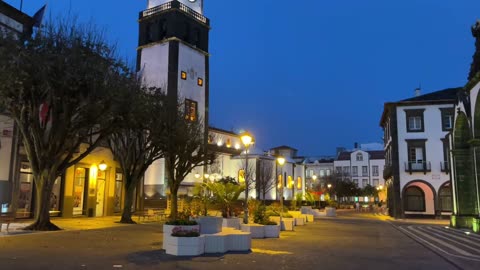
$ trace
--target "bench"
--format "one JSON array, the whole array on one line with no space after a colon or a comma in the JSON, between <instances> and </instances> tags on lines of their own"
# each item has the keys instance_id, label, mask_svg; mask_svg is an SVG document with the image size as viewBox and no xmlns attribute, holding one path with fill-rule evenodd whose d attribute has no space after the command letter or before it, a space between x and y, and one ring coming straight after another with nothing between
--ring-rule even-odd
<instances>
[{"instance_id":1,"label":"bench","mask_svg":"<svg viewBox=\"0 0 480 270\"><path fill-rule=\"evenodd\" d=\"M9 227L11 222L12 224L15 220L15 215L12 213L1 213L0 216L0 231L1 233L2 225L5 224L6 224L6 230L8 234L9 232Z\"/></svg>"}]
</instances>

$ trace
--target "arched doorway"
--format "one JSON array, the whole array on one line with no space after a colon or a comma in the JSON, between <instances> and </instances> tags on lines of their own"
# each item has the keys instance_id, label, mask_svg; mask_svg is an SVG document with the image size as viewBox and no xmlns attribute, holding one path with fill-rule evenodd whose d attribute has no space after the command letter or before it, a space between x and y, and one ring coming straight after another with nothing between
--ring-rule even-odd
<instances>
[{"instance_id":1,"label":"arched doorway","mask_svg":"<svg viewBox=\"0 0 480 270\"><path fill-rule=\"evenodd\" d=\"M472 215L476 214L476 188L472 166L474 165L472 161L473 159L468 141L471 139L471 132L467 116L463 112L459 112L455 120L455 127L453 135L453 150L452 150L454 161L455 171L454 179L456 204L458 207L457 213L461 215Z\"/></svg>"},{"instance_id":2,"label":"arched doorway","mask_svg":"<svg viewBox=\"0 0 480 270\"><path fill-rule=\"evenodd\" d=\"M426 181L418 179L419 180L414 180L408 183L403 187L402 196L403 209L405 215L414 215L431 216L435 215L436 207L436 203L435 205L437 195L432 185Z\"/></svg>"},{"instance_id":3,"label":"arched doorway","mask_svg":"<svg viewBox=\"0 0 480 270\"><path fill-rule=\"evenodd\" d=\"M404 197L405 205L404 207L405 211L412 212L425 212L426 208L425 207L425 194L421 188L417 186L411 186L407 187L404 193Z\"/></svg>"},{"instance_id":4,"label":"arched doorway","mask_svg":"<svg viewBox=\"0 0 480 270\"><path fill-rule=\"evenodd\" d=\"M451 186L449 182L447 182L440 187L438 193L438 210L441 212L452 212L453 210L452 191Z\"/></svg>"}]
</instances>

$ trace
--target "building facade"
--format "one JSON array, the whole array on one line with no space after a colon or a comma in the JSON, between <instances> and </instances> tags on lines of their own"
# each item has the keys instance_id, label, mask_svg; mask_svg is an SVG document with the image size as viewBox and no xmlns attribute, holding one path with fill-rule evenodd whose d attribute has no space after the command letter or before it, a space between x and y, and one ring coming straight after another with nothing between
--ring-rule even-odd
<instances>
[{"instance_id":1,"label":"building facade","mask_svg":"<svg viewBox=\"0 0 480 270\"><path fill-rule=\"evenodd\" d=\"M448 144L445 136L453 129L454 106L458 88L451 88L395 102L385 103L383 113L380 124L384 131L384 139L386 164L384 173L388 194L388 207L391 215L395 217L412 216L434 216L449 215L452 210L452 204L450 178L450 168L448 160Z\"/></svg>"},{"instance_id":2,"label":"building facade","mask_svg":"<svg viewBox=\"0 0 480 270\"><path fill-rule=\"evenodd\" d=\"M305 183L307 191L315 191L317 192L325 188L330 182L330 184L334 182L334 157L330 157L317 157L305 158L303 163L305 168Z\"/></svg>"},{"instance_id":3,"label":"building facade","mask_svg":"<svg viewBox=\"0 0 480 270\"><path fill-rule=\"evenodd\" d=\"M343 181L351 181L356 184L360 188L364 188L368 185L375 187L384 186L383 171L385 163L384 151L366 151L359 149L352 151L346 151L340 152L334 162L335 174L338 176L337 179Z\"/></svg>"}]
</instances>

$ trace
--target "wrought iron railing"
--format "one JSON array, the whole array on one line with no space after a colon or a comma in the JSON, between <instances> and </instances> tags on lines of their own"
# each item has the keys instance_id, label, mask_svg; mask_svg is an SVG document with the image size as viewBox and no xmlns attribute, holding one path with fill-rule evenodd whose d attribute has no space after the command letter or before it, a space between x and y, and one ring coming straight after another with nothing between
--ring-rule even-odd
<instances>
[{"instance_id":1,"label":"wrought iron railing","mask_svg":"<svg viewBox=\"0 0 480 270\"><path fill-rule=\"evenodd\" d=\"M178 9L199 21L206 24L209 24L209 20L206 17L192 9L186 5L175 0L173 0L173 1L165 3L155 7L146 10L140 13L140 19L157 14L158 13L171 9Z\"/></svg>"},{"instance_id":2,"label":"wrought iron railing","mask_svg":"<svg viewBox=\"0 0 480 270\"><path fill-rule=\"evenodd\" d=\"M425 172L423 173L430 172L431 170L431 166L430 162L424 161L413 161L409 162L406 162L405 165L405 171L410 173L411 174L413 172Z\"/></svg>"}]
</instances>

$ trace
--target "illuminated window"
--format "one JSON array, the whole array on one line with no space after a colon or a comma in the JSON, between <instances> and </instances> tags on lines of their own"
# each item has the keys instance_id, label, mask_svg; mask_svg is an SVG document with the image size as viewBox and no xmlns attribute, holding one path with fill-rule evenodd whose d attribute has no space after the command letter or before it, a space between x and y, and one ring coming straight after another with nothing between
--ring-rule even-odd
<instances>
[{"instance_id":1,"label":"illuminated window","mask_svg":"<svg viewBox=\"0 0 480 270\"><path fill-rule=\"evenodd\" d=\"M226 145L229 149L231 146L231 140L229 137L226 141Z\"/></svg>"},{"instance_id":2,"label":"illuminated window","mask_svg":"<svg viewBox=\"0 0 480 270\"><path fill-rule=\"evenodd\" d=\"M195 122L197 119L197 106L198 106L197 102L187 99L185 101L185 119L190 121Z\"/></svg>"},{"instance_id":3,"label":"illuminated window","mask_svg":"<svg viewBox=\"0 0 480 270\"><path fill-rule=\"evenodd\" d=\"M182 80L186 80L187 78L187 73L185 71L181 71L181 78Z\"/></svg>"},{"instance_id":4,"label":"illuminated window","mask_svg":"<svg viewBox=\"0 0 480 270\"><path fill-rule=\"evenodd\" d=\"M210 134L208 137L208 143L213 143L214 137L214 136Z\"/></svg>"},{"instance_id":5,"label":"illuminated window","mask_svg":"<svg viewBox=\"0 0 480 270\"><path fill-rule=\"evenodd\" d=\"M299 177L297 179L297 189L301 189L302 187L302 179L303 178Z\"/></svg>"},{"instance_id":6,"label":"illuminated window","mask_svg":"<svg viewBox=\"0 0 480 270\"><path fill-rule=\"evenodd\" d=\"M203 79L202 78L198 78L197 81L197 83L199 86L203 86Z\"/></svg>"},{"instance_id":7,"label":"illuminated window","mask_svg":"<svg viewBox=\"0 0 480 270\"><path fill-rule=\"evenodd\" d=\"M278 182L277 186L278 188L282 188L282 175L280 175L282 174L278 175Z\"/></svg>"},{"instance_id":8,"label":"illuminated window","mask_svg":"<svg viewBox=\"0 0 480 270\"><path fill-rule=\"evenodd\" d=\"M245 172L242 168L242 170L239 170L238 173L238 178L240 183L244 183L245 181Z\"/></svg>"},{"instance_id":9,"label":"illuminated window","mask_svg":"<svg viewBox=\"0 0 480 270\"><path fill-rule=\"evenodd\" d=\"M288 176L288 180L287 185L288 188L292 188L294 186L294 182L292 176Z\"/></svg>"}]
</instances>

